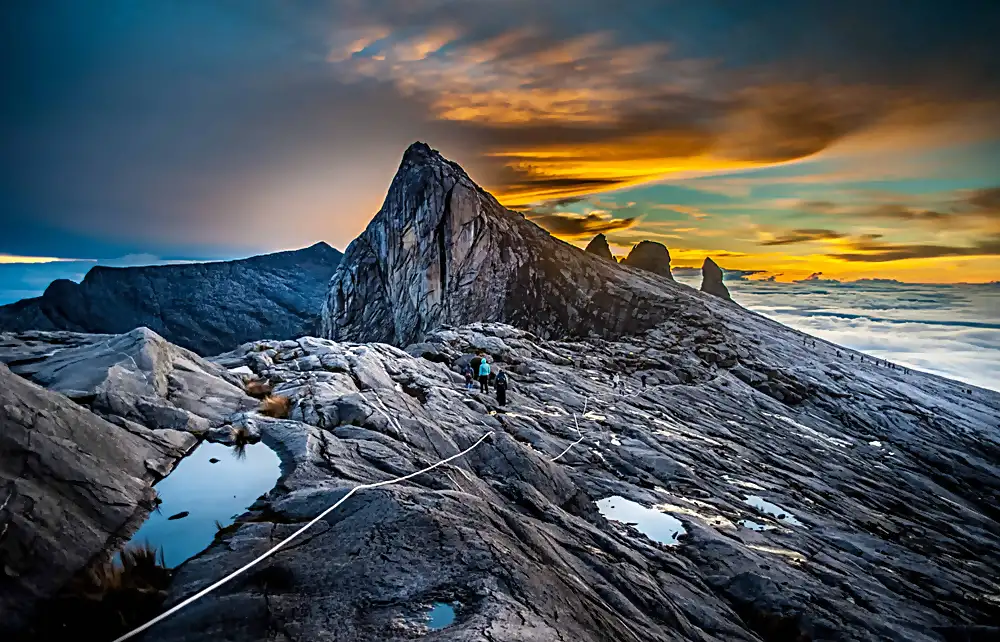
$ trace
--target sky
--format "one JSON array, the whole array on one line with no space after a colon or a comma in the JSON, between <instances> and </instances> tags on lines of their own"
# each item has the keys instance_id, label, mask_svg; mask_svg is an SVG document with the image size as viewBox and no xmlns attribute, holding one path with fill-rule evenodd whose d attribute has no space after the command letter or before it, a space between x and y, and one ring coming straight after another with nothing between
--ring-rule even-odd
<instances>
[{"instance_id":1,"label":"sky","mask_svg":"<svg viewBox=\"0 0 1000 642\"><path fill-rule=\"evenodd\" d=\"M926 283L1000 281L1000 28L1000 3L983 0L760 0L341 0L203 0L196 2L13 0L0 8L0 75L0 278L9 281L8 292L29 293L54 275L75 274L98 262L120 264L230 258L327 242L343 250L377 212L406 145L421 139L456 161L500 200L563 238L582 245L603 231L619 255L644 238L667 244L677 267L700 265L704 255L755 278L789 282L817 274L826 279L884 278Z\"/></svg>"}]
</instances>

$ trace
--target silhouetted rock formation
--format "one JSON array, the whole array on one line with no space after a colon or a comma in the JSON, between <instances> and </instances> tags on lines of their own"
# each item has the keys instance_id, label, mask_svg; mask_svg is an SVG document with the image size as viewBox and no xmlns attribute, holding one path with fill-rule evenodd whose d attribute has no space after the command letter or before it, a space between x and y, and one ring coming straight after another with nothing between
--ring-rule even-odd
<instances>
[{"instance_id":1,"label":"silhouetted rock formation","mask_svg":"<svg viewBox=\"0 0 1000 642\"><path fill-rule=\"evenodd\" d=\"M672 280L673 278L670 271L670 255L668 250L662 243L645 240L634 246L626 258L622 261L623 265L641 269L663 276Z\"/></svg>"},{"instance_id":2,"label":"silhouetted rock formation","mask_svg":"<svg viewBox=\"0 0 1000 642\"><path fill-rule=\"evenodd\" d=\"M614 336L648 329L672 313L688 294L670 281L651 274L627 270L559 240L518 214L501 206L496 199L473 182L461 168L422 143L415 143L406 151L384 203L365 231L350 245L332 281L323 316L323 336L344 340L379 341L400 345L412 343L444 324L462 324L477 321L504 321L543 336L589 335Z\"/></svg>"},{"instance_id":3,"label":"silhouetted rock formation","mask_svg":"<svg viewBox=\"0 0 1000 642\"><path fill-rule=\"evenodd\" d=\"M595 236L587 246L585 251L606 259L612 261L616 262L608 244L606 236L602 233Z\"/></svg>"},{"instance_id":4,"label":"silhouetted rock formation","mask_svg":"<svg viewBox=\"0 0 1000 642\"><path fill-rule=\"evenodd\" d=\"M702 267L702 280L701 291L705 292L726 300L731 300L731 296L723 281L724 277L724 272L710 257L706 257Z\"/></svg>"},{"instance_id":5,"label":"silhouetted rock formation","mask_svg":"<svg viewBox=\"0 0 1000 642\"><path fill-rule=\"evenodd\" d=\"M204 355L216 354L250 340L265 338L290 338L317 332L320 311L329 281L342 257L341 253L323 242L300 250L270 254L232 261L121 268L98 266L91 269L80 284L62 279L52 283L41 297L21 301L0 307L0 331L55 330L95 333L124 333L138 327L148 327L170 341Z\"/></svg>"}]
</instances>

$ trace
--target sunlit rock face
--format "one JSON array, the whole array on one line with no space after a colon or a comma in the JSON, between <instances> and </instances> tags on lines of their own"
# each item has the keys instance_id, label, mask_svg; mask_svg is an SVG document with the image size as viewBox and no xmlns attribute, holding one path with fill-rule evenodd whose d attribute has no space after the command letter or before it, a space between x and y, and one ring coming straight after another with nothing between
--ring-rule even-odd
<instances>
[{"instance_id":1,"label":"sunlit rock face","mask_svg":"<svg viewBox=\"0 0 1000 642\"><path fill-rule=\"evenodd\" d=\"M670 269L670 255L668 249L662 244L652 241L644 240L634 246L622 263L629 266L651 272L672 280Z\"/></svg>"},{"instance_id":2,"label":"sunlit rock face","mask_svg":"<svg viewBox=\"0 0 1000 642\"><path fill-rule=\"evenodd\" d=\"M723 271L710 257L706 257L702 267L702 280L701 291L726 300L731 300L731 296L723 281L724 275Z\"/></svg>"},{"instance_id":3,"label":"sunlit rock face","mask_svg":"<svg viewBox=\"0 0 1000 642\"><path fill-rule=\"evenodd\" d=\"M413 343L443 324L457 325L478 321L503 321L546 337L573 335L615 336L645 330L677 311L680 299L691 300L690 293L663 278L669 274L669 255L665 267L648 272L629 270L558 240L519 214L502 207L495 198L474 183L460 167L420 142L407 149L382 207L365 230L347 249L343 262L332 280L323 314L322 331L325 337L346 340L384 341L398 345Z\"/></svg>"}]
</instances>

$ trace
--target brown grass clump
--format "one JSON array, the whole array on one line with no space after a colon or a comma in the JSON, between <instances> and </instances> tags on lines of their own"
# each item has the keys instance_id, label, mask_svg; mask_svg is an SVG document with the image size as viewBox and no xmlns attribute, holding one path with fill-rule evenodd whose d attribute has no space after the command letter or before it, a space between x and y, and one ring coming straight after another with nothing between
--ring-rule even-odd
<instances>
[{"instance_id":1,"label":"brown grass clump","mask_svg":"<svg viewBox=\"0 0 1000 642\"><path fill-rule=\"evenodd\" d=\"M260 414L270 417L275 418L283 419L289 416L291 408L291 403L287 396L279 395L267 395L261 402L259 409Z\"/></svg>"},{"instance_id":2,"label":"brown grass clump","mask_svg":"<svg viewBox=\"0 0 1000 642\"><path fill-rule=\"evenodd\" d=\"M263 398L269 395L272 391L272 386L268 381L261 379L253 379L245 382L244 387L247 394L252 397L259 398Z\"/></svg>"}]
</instances>

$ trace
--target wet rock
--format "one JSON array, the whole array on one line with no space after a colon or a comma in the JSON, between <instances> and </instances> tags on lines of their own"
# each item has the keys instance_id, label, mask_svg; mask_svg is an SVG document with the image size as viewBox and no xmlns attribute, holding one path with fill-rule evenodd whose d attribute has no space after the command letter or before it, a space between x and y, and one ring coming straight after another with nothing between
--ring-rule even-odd
<instances>
[{"instance_id":1,"label":"wet rock","mask_svg":"<svg viewBox=\"0 0 1000 642\"><path fill-rule=\"evenodd\" d=\"M606 236L602 233L595 236L586 247L585 251L611 261L615 261L615 259L608 244Z\"/></svg>"},{"instance_id":2,"label":"wet rock","mask_svg":"<svg viewBox=\"0 0 1000 642\"><path fill-rule=\"evenodd\" d=\"M621 264L644 270L672 279L670 268L670 257L668 249L661 243L645 240L634 246Z\"/></svg>"},{"instance_id":3,"label":"wet rock","mask_svg":"<svg viewBox=\"0 0 1000 642\"><path fill-rule=\"evenodd\" d=\"M151 482L170 471L180 453L106 421L62 395L44 389L12 373L0 363L0 561L6 576L0 587L0 638L6 639L23 630L40 600L54 595L110 543L121 543L140 524L154 497Z\"/></svg>"},{"instance_id":4,"label":"wet rock","mask_svg":"<svg viewBox=\"0 0 1000 642\"><path fill-rule=\"evenodd\" d=\"M725 300L731 300L731 296L723 281L724 277L723 271L710 257L706 257L703 263L702 270L702 278L701 291L702 291Z\"/></svg>"},{"instance_id":5,"label":"wet rock","mask_svg":"<svg viewBox=\"0 0 1000 642\"><path fill-rule=\"evenodd\" d=\"M233 261L125 268L98 266L91 269L80 284L65 280L54 281L41 296L0 307L0 331L63 330L85 333L126 333L138 327L147 327L174 343L203 355L219 353L251 340L266 338L291 338L315 333L323 295L342 254L323 242L308 248L259 256Z\"/></svg>"}]
</instances>

